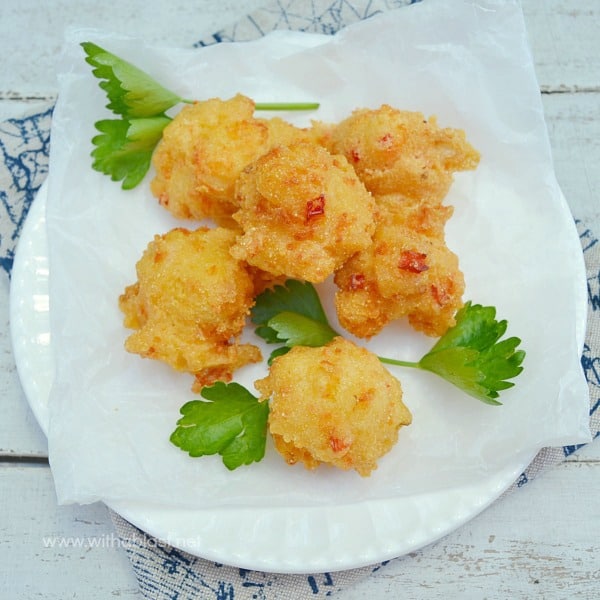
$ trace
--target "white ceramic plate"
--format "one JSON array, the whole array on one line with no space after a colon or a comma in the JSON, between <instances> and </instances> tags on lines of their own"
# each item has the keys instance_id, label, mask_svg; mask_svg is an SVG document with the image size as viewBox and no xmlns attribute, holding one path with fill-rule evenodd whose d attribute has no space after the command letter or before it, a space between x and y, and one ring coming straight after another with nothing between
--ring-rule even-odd
<instances>
[{"instance_id":1,"label":"white ceramic plate","mask_svg":"<svg viewBox=\"0 0 600 600\"><path fill-rule=\"evenodd\" d=\"M154 538L204 558L249 569L290 573L322 572L360 567L402 555L435 541L471 519L496 499L512 484L532 458L529 452L492 475L469 485L426 494L332 506L262 508L258 507L193 510L172 509L145 503L114 503L110 507ZM45 216L46 190L43 186L32 207L22 232L12 274L11 297L11 329L15 359L28 401L43 430L48 428L48 400L52 384L54 363L49 330L48 267Z\"/></svg>"}]
</instances>

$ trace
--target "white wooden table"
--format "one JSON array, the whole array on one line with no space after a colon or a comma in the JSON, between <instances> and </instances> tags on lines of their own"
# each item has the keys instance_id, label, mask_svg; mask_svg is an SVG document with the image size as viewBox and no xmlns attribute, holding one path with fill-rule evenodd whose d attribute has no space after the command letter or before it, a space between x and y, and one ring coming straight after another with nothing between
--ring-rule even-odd
<instances>
[{"instance_id":1,"label":"white wooden table","mask_svg":"<svg viewBox=\"0 0 600 600\"><path fill-rule=\"evenodd\" d=\"M436 543L399 560L339 597L347 599L396 598L546 598L600 599L600 440L513 494L502 498L470 523ZM15 600L43 597L47 599L84 598L141 598L126 555L112 542L112 525L103 505L57 507L44 438L27 405L10 354L8 307L0 305L0 395L3 404L0 425L0 597ZM202 0L162 2L127 0L112 4L81 0L3 0L0 7L0 119L20 114L26 106L54 99L57 87L52 63L60 45L65 24L84 25L138 34L151 41L190 46L202 36L233 22L261 4L261 0ZM558 179L575 215L600 234L600 0L522 0L547 117ZM106 540L97 547L46 547L44 540L53 537Z\"/></svg>"}]
</instances>

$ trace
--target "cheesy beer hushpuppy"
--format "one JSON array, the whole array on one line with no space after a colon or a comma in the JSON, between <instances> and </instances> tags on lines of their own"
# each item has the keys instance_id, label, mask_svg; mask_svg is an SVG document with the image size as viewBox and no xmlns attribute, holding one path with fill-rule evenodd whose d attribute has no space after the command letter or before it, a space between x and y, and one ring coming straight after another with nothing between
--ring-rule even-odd
<instances>
[{"instance_id":1,"label":"cheesy beer hushpuppy","mask_svg":"<svg viewBox=\"0 0 600 600\"><path fill-rule=\"evenodd\" d=\"M361 338L369 338L379 333L387 324L406 317L413 328L430 336L439 337L455 324L455 314L463 305L462 297L465 287L464 275L460 269L457 255L449 249L444 238L443 226L452 211L450 207L432 205L428 203L413 204L397 197L378 199L377 225L372 244L364 250L355 254L335 273L334 280L338 288L335 298L336 311L341 325L348 331Z\"/></svg>"},{"instance_id":2,"label":"cheesy beer hushpuppy","mask_svg":"<svg viewBox=\"0 0 600 600\"><path fill-rule=\"evenodd\" d=\"M324 148L313 142L300 142L286 146L275 147L246 168L239 176L236 189L236 202L239 208L232 216L242 231L232 249L233 256L275 276L283 276L315 283L322 282L354 254L370 245L375 226L375 202L344 157L332 155Z\"/></svg>"},{"instance_id":3,"label":"cheesy beer hushpuppy","mask_svg":"<svg viewBox=\"0 0 600 600\"><path fill-rule=\"evenodd\" d=\"M231 215L236 208L234 200L234 188L237 177L244 168L275 145L286 144L299 139L310 139L312 134L279 118L263 119L254 117L255 102L247 97L239 94L228 100L213 98L185 106L164 129L162 138L154 152L152 161L156 174L151 183L151 190L161 205L178 218L199 220L210 218L220 225L232 226Z\"/></svg>"},{"instance_id":4,"label":"cheesy beer hushpuppy","mask_svg":"<svg viewBox=\"0 0 600 600\"><path fill-rule=\"evenodd\" d=\"M421 112L400 110L384 104L379 109L358 109L345 119L332 127L329 136L323 138L332 153L345 155L369 191L375 195L398 194L417 199L438 202L445 197L452 183L454 172L474 169L479 163L480 155L466 139L464 130L440 127L435 117L425 118Z\"/></svg>"},{"instance_id":5,"label":"cheesy beer hushpuppy","mask_svg":"<svg viewBox=\"0 0 600 600\"><path fill-rule=\"evenodd\" d=\"M368 476L377 466L377 461L392 449L397 441L400 428L412 422L411 411L402 403L402 389L399 381L391 375L374 354L341 337L337 337L327 345L320 347L296 347L273 361L268 376L254 383L263 399L270 399L269 429L276 448L289 464L303 463L306 468L313 469L323 463L345 470L355 469L361 476Z\"/></svg>"},{"instance_id":6,"label":"cheesy beer hushpuppy","mask_svg":"<svg viewBox=\"0 0 600 600\"><path fill-rule=\"evenodd\" d=\"M194 231L178 228L154 237L136 265L137 281L127 287L119 299L119 305L124 315L124 325L134 330L125 342L125 349L144 357L162 361L178 371L191 373L195 378L192 390L197 391L217 380L229 381L234 370L246 364L261 361L261 352L256 346L238 342L250 309L254 302L255 284L245 265L231 256L229 250L235 237L235 232L224 228L211 229L203 227Z\"/></svg>"}]
</instances>

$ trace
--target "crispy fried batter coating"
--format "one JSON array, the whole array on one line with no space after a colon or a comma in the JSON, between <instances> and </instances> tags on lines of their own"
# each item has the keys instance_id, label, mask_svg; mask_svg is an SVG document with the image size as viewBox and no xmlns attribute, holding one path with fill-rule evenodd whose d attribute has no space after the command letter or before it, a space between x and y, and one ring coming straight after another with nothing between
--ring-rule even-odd
<instances>
[{"instance_id":1,"label":"crispy fried batter coating","mask_svg":"<svg viewBox=\"0 0 600 600\"><path fill-rule=\"evenodd\" d=\"M378 198L379 211L377 228L370 247L354 256L336 273L334 281L339 288L334 301L341 326L358 337L369 338L378 333L389 323L407 316L412 327L430 336L441 336L455 323L454 314L463 305L464 277L459 268L458 258L446 245L443 235L443 226L451 211L448 207L414 203L403 204L398 197Z\"/></svg>"},{"instance_id":2,"label":"crispy fried batter coating","mask_svg":"<svg viewBox=\"0 0 600 600\"><path fill-rule=\"evenodd\" d=\"M437 202L433 203L403 196L399 194L392 194L384 196L374 196L378 210L378 222L384 219L390 220L390 215L394 215L392 219L394 224L406 227L418 234L443 240L445 233L445 225L454 212L454 207Z\"/></svg>"},{"instance_id":3,"label":"crispy fried batter coating","mask_svg":"<svg viewBox=\"0 0 600 600\"><path fill-rule=\"evenodd\" d=\"M231 250L234 256L276 276L284 276L316 283L324 280L338 268L353 254L369 245L374 228L374 201L344 157L331 155L326 149L314 143L301 142L286 146L276 147L245 169L239 177L236 192L239 209L233 216L243 231Z\"/></svg>"},{"instance_id":4,"label":"crispy fried batter coating","mask_svg":"<svg viewBox=\"0 0 600 600\"><path fill-rule=\"evenodd\" d=\"M119 305L125 316L124 325L135 330L125 341L126 350L145 357L163 361L178 371L189 372L195 376L194 391L217 380L230 380L234 370L248 363L261 361L261 351L253 345L237 343L236 338L240 335L253 301L254 288L253 281L245 266L230 255L229 250L235 237L235 232L222 228L211 229L204 227L192 231L178 227L163 235L157 235L149 245L136 265L138 281L127 287L119 299Z\"/></svg>"},{"instance_id":5,"label":"crispy fried batter coating","mask_svg":"<svg viewBox=\"0 0 600 600\"><path fill-rule=\"evenodd\" d=\"M266 290L268 289L272 289L276 286L283 286L288 278L284 276L275 276L250 265L247 265L248 272L250 274L254 284L254 296L256 297Z\"/></svg>"},{"instance_id":6,"label":"crispy fried batter coating","mask_svg":"<svg viewBox=\"0 0 600 600\"><path fill-rule=\"evenodd\" d=\"M447 193L453 179L453 172L474 169L479 161L479 153L468 143L462 130L438 127L435 117L426 118L419 112L399 110L383 104L379 109L359 109L334 127L327 142L331 151L346 156L367 188L375 195L398 193L414 199L442 200Z\"/></svg>"},{"instance_id":7,"label":"crispy fried batter coating","mask_svg":"<svg viewBox=\"0 0 600 600\"><path fill-rule=\"evenodd\" d=\"M314 141L314 135L312 130L298 127L285 120L278 117L274 117L267 119L256 119L267 126L269 133L269 137L268 150L278 146L287 146L299 142L309 142Z\"/></svg>"},{"instance_id":8,"label":"crispy fried batter coating","mask_svg":"<svg viewBox=\"0 0 600 600\"><path fill-rule=\"evenodd\" d=\"M323 121L312 120L309 130L310 134L312 140L326 148L331 148L331 139L334 126L333 124L322 122Z\"/></svg>"},{"instance_id":9,"label":"crispy fried batter coating","mask_svg":"<svg viewBox=\"0 0 600 600\"><path fill-rule=\"evenodd\" d=\"M270 398L269 429L276 447L290 465L301 461L309 470L326 463L345 470L354 469L362 476L368 476L377 466L377 460L391 450L397 440L400 427L410 424L412 419L409 409L403 404L401 384L385 368L374 354L339 336L325 346L316 348L296 347L274 361L267 377L254 383L264 399Z\"/></svg>"},{"instance_id":10,"label":"crispy fried batter coating","mask_svg":"<svg viewBox=\"0 0 600 600\"><path fill-rule=\"evenodd\" d=\"M184 107L164 130L162 138L153 154L152 163L157 173L151 183L151 190L161 204L177 218L198 219L211 218L220 224L231 226L230 214L235 210L234 197L235 180L244 167L277 144L290 142L297 139L309 139L309 133L278 118L268 120L254 118L254 101L240 94L228 100L214 98Z\"/></svg>"}]
</instances>

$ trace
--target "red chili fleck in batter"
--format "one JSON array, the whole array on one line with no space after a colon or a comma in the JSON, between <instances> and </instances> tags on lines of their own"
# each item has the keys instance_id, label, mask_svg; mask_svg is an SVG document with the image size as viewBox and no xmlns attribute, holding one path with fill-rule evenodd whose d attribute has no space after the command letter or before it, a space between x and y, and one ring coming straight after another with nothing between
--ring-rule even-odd
<instances>
[{"instance_id":1,"label":"red chili fleck in batter","mask_svg":"<svg viewBox=\"0 0 600 600\"><path fill-rule=\"evenodd\" d=\"M330 444L330 446L334 452L340 452L348 448L350 446L345 441L333 436L330 436L329 440Z\"/></svg>"},{"instance_id":2,"label":"red chili fleck in batter","mask_svg":"<svg viewBox=\"0 0 600 600\"><path fill-rule=\"evenodd\" d=\"M385 148L390 148L392 145L393 141L393 137L391 133L387 133L378 140L379 145Z\"/></svg>"},{"instance_id":3,"label":"red chili fleck in batter","mask_svg":"<svg viewBox=\"0 0 600 600\"><path fill-rule=\"evenodd\" d=\"M426 263L427 254L416 252L417 251L406 250L401 253L400 259L398 265L400 269L413 273L420 273L429 269L429 267Z\"/></svg>"},{"instance_id":4,"label":"red chili fleck in batter","mask_svg":"<svg viewBox=\"0 0 600 600\"><path fill-rule=\"evenodd\" d=\"M353 161L355 162L359 162L361 159L360 153L358 149L356 148L352 148L350 155Z\"/></svg>"},{"instance_id":5,"label":"red chili fleck in batter","mask_svg":"<svg viewBox=\"0 0 600 600\"><path fill-rule=\"evenodd\" d=\"M355 273L351 275L350 284L350 290L357 290L364 289L366 281L365 275L361 273Z\"/></svg>"},{"instance_id":6,"label":"red chili fleck in batter","mask_svg":"<svg viewBox=\"0 0 600 600\"><path fill-rule=\"evenodd\" d=\"M324 214L325 212L325 197L322 193L319 197L309 200L306 204L306 222L308 222L315 218Z\"/></svg>"},{"instance_id":7,"label":"red chili fleck in batter","mask_svg":"<svg viewBox=\"0 0 600 600\"><path fill-rule=\"evenodd\" d=\"M431 292L433 297L439 306L445 305L450 299L450 293L444 287L440 288L435 285L431 285Z\"/></svg>"}]
</instances>

